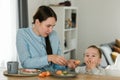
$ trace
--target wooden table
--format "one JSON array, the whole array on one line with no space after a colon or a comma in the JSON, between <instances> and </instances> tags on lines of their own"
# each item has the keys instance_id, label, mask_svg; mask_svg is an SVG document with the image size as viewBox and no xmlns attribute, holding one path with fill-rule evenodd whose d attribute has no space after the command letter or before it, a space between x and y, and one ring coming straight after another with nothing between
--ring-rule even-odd
<instances>
[{"instance_id":1,"label":"wooden table","mask_svg":"<svg viewBox=\"0 0 120 80\"><path fill-rule=\"evenodd\" d=\"M52 76L47 77L43 78L39 78L38 76L30 77L20 77L8 76L4 76L3 73L4 70L0 70L0 80L120 80L120 77L114 76L107 76L109 75L105 76L107 75L102 76L98 75L92 75L82 74L78 74L76 77L72 78L59 78Z\"/></svg>"}]
</instances>

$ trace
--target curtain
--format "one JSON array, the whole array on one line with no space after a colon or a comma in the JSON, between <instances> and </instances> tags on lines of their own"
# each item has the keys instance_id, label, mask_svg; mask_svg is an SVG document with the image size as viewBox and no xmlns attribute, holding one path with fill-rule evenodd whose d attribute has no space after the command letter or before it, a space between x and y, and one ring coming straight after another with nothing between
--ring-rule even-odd
<instances>
[{"instance_id":1,"label":"curtain","mask_svg":"<svg viewBox=\"0 0 120 80\"><path fill-rule=\"evenodd\" d=\"M0 0L0 12L1 10L0 15L0 67L6 67L6 65L7 61L11 61L12 59L12 61L17 60L17 56L16 45L16 33L18 26L18 5L17 0Z\"/></svg>"}]
</instances>

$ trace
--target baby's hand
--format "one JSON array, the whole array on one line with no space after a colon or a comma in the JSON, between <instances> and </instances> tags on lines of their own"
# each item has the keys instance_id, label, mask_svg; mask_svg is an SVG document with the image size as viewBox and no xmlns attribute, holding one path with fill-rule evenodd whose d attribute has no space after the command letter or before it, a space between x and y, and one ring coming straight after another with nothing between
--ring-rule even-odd
<instances>
[{"instance_id":1,"label":"baby's hand","mask_svg":"<svg viewBox=\"0 0 120 80\"><path fill-rule=\"evenodd\" d=\"M97 67L96 61L92 60L88 60L90 61L87 61L86 67L88 68L86 69L91 69L96 68L96 65Z\"/></svg>"}]
</instances>

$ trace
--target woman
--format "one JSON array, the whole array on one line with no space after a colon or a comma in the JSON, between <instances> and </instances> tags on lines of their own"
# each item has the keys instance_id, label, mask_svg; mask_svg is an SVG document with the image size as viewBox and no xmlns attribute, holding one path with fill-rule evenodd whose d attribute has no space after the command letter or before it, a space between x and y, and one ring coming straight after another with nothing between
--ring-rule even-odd
<instances>
[{"instance_id":1,"label":"woman","mask_svg":"<svg viewBox=\"0 0 120 80\"><path fill-rule=\"evenodd\" d=\"M71 68L75 68L77 66L75 65L74 64L74 60L71 60L67 61L62 55L61 57L61 52L59 39L56 33L53 29L57 20L56 14L55 13L50 7L46 6L40 6L37 11L33 17L33 27L31 28L23 28L18 30L17 35L17 49L21 63L22 67L25 68L37 68L43 70L54 70L54 68L59 69L65 69L65 65L66 67L67 65ZM49 45L45 42L49 42L50 41L51 49L49 52L46 48L47 47L46 44ZM69 65L66 63L70 62L70 64ZM49 41L46 41L46 39L49 40Z\"/></svg>"}]
</instances>

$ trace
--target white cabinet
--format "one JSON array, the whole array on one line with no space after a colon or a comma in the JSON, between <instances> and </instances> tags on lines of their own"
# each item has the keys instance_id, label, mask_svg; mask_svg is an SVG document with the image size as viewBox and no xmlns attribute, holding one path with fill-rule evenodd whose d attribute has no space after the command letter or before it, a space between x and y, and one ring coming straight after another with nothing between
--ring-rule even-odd
<instances>
[{"instance_id":1,"label":"white cabinet","mask_svg":"<svg viewBox=\"0 0 120 80\"><path fill-rule=\"evenodd\" d=\"M76 58L77 50L77 29L78 31L77 27L78 29L77 22L77 8L75 7L70 7L54 6L50 6L55 12L57 15L57 22L54 29L56 30L60 39L62 51L63 55L67 58L65 59L71 59L69 58L74 59Z\"/></svg>"}]
</instances>

